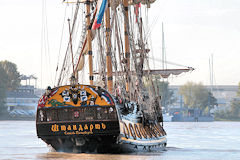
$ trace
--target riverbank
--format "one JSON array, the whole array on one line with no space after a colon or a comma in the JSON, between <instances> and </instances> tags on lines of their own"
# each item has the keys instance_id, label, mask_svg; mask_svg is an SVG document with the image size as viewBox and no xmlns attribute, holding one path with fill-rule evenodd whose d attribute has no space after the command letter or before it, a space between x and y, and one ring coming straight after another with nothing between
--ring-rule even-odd
<instances>
[{"instance_id":1,"label":"riverbank","mask_svg":"<svg viewBox=\"0 0 240 160\"><path fill-rule=\"evenodd\" d=\"M140 151L135 153L121 154L90 154L86 153L82 154L67 153L61 152L51 152L51 150L40 138L39 140L36 134L36 125L34 121L7 121L9 122L0 121L0 129L4 132L0 132L1 141L0 146L0 159L20 159L62 160L77 160L75 159L83 160L87 159L92 160L96 159L101 160L113 160L111 159L126 160L176 160L174 159L183 160L189 159L194 160L239 160L240 154L240 141L239 137L240 129L240 122L215 122L207 123L185 122L180 123L178 122L168 122L164 123L164 129L166 130L168 143L165 151L160 151L142 152ZM232 128L229 130L226 128Z\"/></svg>"},{"instance_id":2,"label":"riverbank","mask_svg":"<svg viewBox=\"0 0 240 160\"><path fill-rule=\"evenodd\" d=\"M232 119L228 118L214 118L214 121L222 121L235 122L240 122L240 118L230 118Z\"/></svg>"},{"instance_id":3,"label":"riverbank","mask_svg":"<svg viewBox=\"0 0 240 160\"><path fill-rule=\"evenodd\" d=\"M9 115L0 115L0 121L35 121L36 116L35 118L35 116L29 117L23 117L17 116L13 117ZM229 122L240 122L240 118L230 118L232 119L221 118L215 117L213 121L205 121L207 120L203 121L176 121L179 122L214 122L214 121L218 122L218 121L220 122L224 121Z\"/></svg>"},{"instance_id":4,"label":"riverbank","mask_svg":"<svg viewBox=\"0 0 240 160\"><path fill-rule=\"evenodd\" d=\"M15 117L8 115L0 115L0 121L35 121L35 116L24 117L18 116L13 116Z\"/></svg>"}]
</instances>

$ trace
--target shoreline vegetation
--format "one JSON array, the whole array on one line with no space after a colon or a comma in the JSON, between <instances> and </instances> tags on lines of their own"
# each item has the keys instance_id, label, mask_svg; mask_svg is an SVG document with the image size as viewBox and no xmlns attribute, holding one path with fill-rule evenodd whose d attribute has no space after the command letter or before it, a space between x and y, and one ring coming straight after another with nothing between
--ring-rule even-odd
<instances>
[{"instance_id":1,"label":"shoreline vegetation","mask_svg":"<svg viewBox=\"0 0 240 160\"><path fill-rule=\"evenodd\" d=\"M18 116L14 116L9 114L8 108L6 100L6 92L16 90L21 84L20 74L17 69L17 65L11 62L4 60L6 61L0 61L0 73L1 77L0 82L0 120L35 120L35 116L24 116L20 115ZM188 82L180 88L180 93L183 97L183 108L188 109L199 109L202 115L209 115L210 111L218 106L217 100L209 90L201 83ZM214 112L214 121L240 121L240 81L239 83L239 88L237 92L235 97L231 99L229 107L225 108L220 108ZM154 83L159 86L159 94L161 97L161 105L164 106L170 105L177 101L177 99L173 97L173 92L169 88L169 82L161 82L159 76L156 76Z\"/></svg>"},{"instance_id":2,"label":"shoreline vegetation","mask_svg":"<svg viewBox=\"0 0 240 160\"><path fill-rule=\"evenodd\" d=\"M228 119L224 118L215 118L214 121L221 121L234 122L240 122L240 118L232 118Z\"/></svg>"},{"instance_id":3,"label":"shoreline vegetation","mask_svg":"<svg viewBox=\"0 0 240 160\"><path fill-rule=\"evenodd\" d=\"M9 115L0 115L0 121L35 121L36 116L35 118L35 116L29 117L25 117L17 116L13 117ZM240 122L240 118L225 118L215 117L213 122L221 121L230 122Z\"/></svg>"},{"instance_id":4,"label":"shoreline vegetation","mask_svg":"<svg viewBox=\"0 0 240 160\"><path fill-rule=\"evenodd\" d=\"M4 114L3 116L1 113L0 117L0 121L30 121L34 120L35 122L35 116L24 117L20 116L14 116L14 117L9 115L8 113L8 115Z\"/></svg>"}]
</instances>

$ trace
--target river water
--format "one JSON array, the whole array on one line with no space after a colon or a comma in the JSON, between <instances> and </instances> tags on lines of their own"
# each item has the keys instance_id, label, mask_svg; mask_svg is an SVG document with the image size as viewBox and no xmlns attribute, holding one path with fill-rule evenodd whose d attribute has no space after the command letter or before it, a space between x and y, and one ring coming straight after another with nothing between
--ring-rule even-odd
<instances>
[{"instance_id":1,"label":"river water","mask_svg":"<svg viewBox=\"0 0 240 160\"><path fill-rule=\"evenodd\" d=\"M240 160L240 122L170 122L163 124L168 135L168 144L165 151L153 152L142 152L127 154L76 154L55 152L50 148L36 136L35 123L34 121L0 121L0 159L21 160L21 159L52 160L71 160L84 159L91 160L95 159L102 160L150 160L154 159L167 160L234 160Z\"/></svg>"}]
</instances>

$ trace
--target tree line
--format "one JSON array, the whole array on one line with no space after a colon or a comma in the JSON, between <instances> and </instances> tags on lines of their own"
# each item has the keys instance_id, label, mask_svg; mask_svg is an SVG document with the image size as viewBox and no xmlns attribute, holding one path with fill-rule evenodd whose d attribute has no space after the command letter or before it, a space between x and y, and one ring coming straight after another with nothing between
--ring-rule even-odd
<instances>
[{"instance_id":1,"label":"tree line","mask_svg":"<svg viewBox=\"0 0 240 160\"><path fill-rule=\"evenodd\" d=\"M6 100L6 92L9 91L17 89L20 85L21 80L20 79L20 74L17 69L17 65L9 61L4 60L6 61L0 61L0 114L5 114L7 109L5 104Z\"/></svg>"},{"instance_id":2,"label":"tree line","mask_svg":"<svg viewBox=\"0 0 240 160\"><path fill-rule=\"evenodd\" d=\"M214 107L218 105L217 103L217 99L213 96L212 92L201 83L199 83L187 82L186 84L180 87L179 92L183 97L184 103L184 107L189 108L196 108L200 109L202 115L208 115L210 114L210 110L214 108Z\"/></svg>"},{"instance_id":3,"label":"tree line","mask_svg":"<svg viewBox=\"0 0 240 160\"><path fill-rule=\"evenodd\" d=\"M230 107L225 110L221 109L218 105L217 100L213 95L211 91L201 83L187 82L187 83L180 87L179 90L179 94L182 95L183 99L183 107L187 109L191 109L196 108L200 109L203 115L208 115L210 110L216 108L218 108L214 114L216 120L240 120L240 81L239 84L239 88L237 92L236 97L231 100ZM174 98L173 92L169 87L169 83L167 82L160 81L160 77L156 78L156 76L154 81L157 86L158 86L159 94L161 97L161 105L165 107L166 108L176 102L176 98Z\"/></svg>"},{"instance_id":4,"label":"tree line","mask_svg":"<svg viewBox=\"0 0 240 160\"><path fill-rule=\"evenodd\" d=\"M187 82L187 83L179 88L179 94L182 95L184 104L183 105L184 108L189 109L197 108L201 110L204 114L209 114L209 110L213 108L217 105L217 101L216 99L210 91L204 86L200 83ZM175 103L177 99L174 95L174 94L173 90L169 89L169 83L166 81L161 81L159 76L155 76L154 79L154 83L157 87L159 93L158 93L161 97L161 104L166 110L170 106Z\"/></svg>"},{"instance_id":5,"label":"tree line","mask_svg":"<svg viewBox=\"0 0 240 160\"><path fill-rule=\"evenodd\" d=\"M179 92L182 96L184 101L184 108L198 108L206 114L210 112L208 111L218 105L216 99L210 91L203 85L200 83L188 82L179 88ZM5 103L6 99L6 92L17 89L20 85L21 80L20 79L20 74L17 69L17 65L9 61L0 61L0 114L6 113L6 107ZM161 105L166 108L176 102L176 98L173 92L169 87L169 82L161 81L159 76L154 76L154 83L158 89L158 93L161 97ZM234 119L240 120L240 81L239 83L239 87L236 98L231 100L230 108L226 110L222 110L215 112L215 116L217 119L230 120L236 120Z\"/></svg>"},{"instance_id":6,"label":"tree line","mask_svg":"<svg viewBox=\"0 0 240 160\"><path fill-rule=\"evenodd\" d=\"M225 110L220 110L215 113L215 117L219 120L235 120L240 121L240 81L238 85L238 90L236 94L236 97L232 99L230 104L230 108L229 108Z\"/></svg>"}]
</instances>

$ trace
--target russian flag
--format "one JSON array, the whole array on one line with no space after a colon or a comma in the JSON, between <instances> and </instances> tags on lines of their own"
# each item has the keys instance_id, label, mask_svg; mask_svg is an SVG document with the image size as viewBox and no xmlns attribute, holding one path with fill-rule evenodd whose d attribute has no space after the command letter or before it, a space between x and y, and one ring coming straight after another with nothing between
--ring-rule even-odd
<instances>
[{"instance_id":1,"label":"russian flag","mask_svg":"<svg viewBox=\"0 0 240 160\"><path fill-rule=\"evenodd\" d=\"M102 20L105 10L107 2L107 0L98 0L97 7L97 11L95 19L93 23L92 28L94 30L100 27L101 25Z\"/></svg>"}]
</instances>

